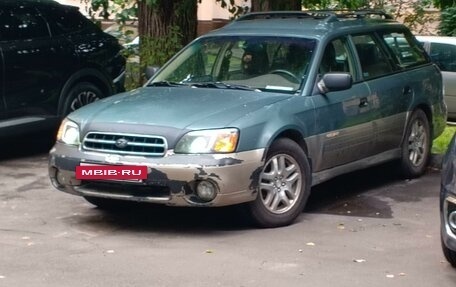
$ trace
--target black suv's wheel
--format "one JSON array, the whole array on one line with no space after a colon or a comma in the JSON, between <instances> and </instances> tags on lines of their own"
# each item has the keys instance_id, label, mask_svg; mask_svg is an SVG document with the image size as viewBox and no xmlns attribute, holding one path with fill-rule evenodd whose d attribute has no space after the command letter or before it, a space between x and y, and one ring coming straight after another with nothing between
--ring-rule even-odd
<instances>
[{"instance_id":1,"label":"black suv's wheel","mask_svg":"<svg viewBox=\"0 0 456 287\"><path fill-rule=\"evenodd\" d=\"M425 113L421 110L416 110L412 114L407 126L404 141L402 145L402 155L401 166L403 174L408 178L416 178L424 173L429 160L431 143L429 122Z\"/></svg>"},{"instance_id":2,"label":"black suv's wheel","mask_svg":"<svg viewBox=\"0 0 456 287\"><path fill-rule=\"evenodd\" d=\"M443 252L443 253L448 262L455 268L456 268L456 252L452 250L447 248L442 239L441 244Z\"/></svg>"},{"instance_id":3,"label":"black suv's wheel","mask_svg":"<svg viewBox=\"0 0 456 287\"><path fill-rule=\"evenodd\" d=\"M260 175L258 193L256 200L249 204L249 210L252 217L256 224L262 227L276 227L291 224L302 211L310 193L311 172L307 157L304 152L297 143L289 139L281 138L274 142L270 148L262 171Z\"/></svg>"},{"instance_id":4,"label":"black suv's wheel","mask_svg":"<svg viewBox=\"0 0 456 287\"><path fill-rule=\"evenodd\" d=\"M92 83L86 82L81 82L76 84L75 84L67 94L63 110L63 114L66 115L86 105L96 101L104 97L104 95L100 89Z\"/></svg>"}]
</instances>

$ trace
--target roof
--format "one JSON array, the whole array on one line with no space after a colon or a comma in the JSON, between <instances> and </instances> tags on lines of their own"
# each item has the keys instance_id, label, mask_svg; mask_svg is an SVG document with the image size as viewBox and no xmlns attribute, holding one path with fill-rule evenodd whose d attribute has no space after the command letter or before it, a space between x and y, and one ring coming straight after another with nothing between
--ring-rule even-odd
<instances>
[{"instance_id":1,"label":"roof","mask_svg":"<svg viewBox=\"0 0 456 287\"><path fill-rule=\"evenodd\" d=\"M382 26L388 27L395 26L404 26L391 18L391 16L381 11L369 10L350 11L322 10L314 11L302 11L269 12L251 13L247 14L232 22L226 26L207 35L274 35L300 37L306 37L320 39L339 32L348 30L352 32L362 32L370 29L374 30Z\"/></svg>"},{"instance_id":2,"label":"roof","mask_svg":"<svg viewBox=\"0 0 456 287\"><path fill-rule=\"evenodd\" d=\"M416 39L421 42L431 42L436 43L451 44L456 45L456 37L438 36L415 36Z\"/></svg>"},{"instance_id":3,"label":"roof","mask_svg":"<svg viewBox=\"0 0 456 287\"><path fill-rule=\"evenodd\" d=\"M53 0L1 0L1 4L14 5L38 5L42 4L47 5L61 5L61 4Z\"/></svg>"}]
</instances>

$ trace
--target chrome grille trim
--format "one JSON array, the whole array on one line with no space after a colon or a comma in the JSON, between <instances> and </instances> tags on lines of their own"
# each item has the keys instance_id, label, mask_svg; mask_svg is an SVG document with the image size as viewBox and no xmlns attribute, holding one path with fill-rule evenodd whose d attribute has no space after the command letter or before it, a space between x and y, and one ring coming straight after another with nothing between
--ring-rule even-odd
<instances>
[{"instance_id":1,"label":"chrome grille trim","mask_svg":"<svg viewBox=\"0 0 456 287\"><path fill-rule=\"evenodd\" d=\"M167 142L164 137L152 135L132 134L120 133L98 132L88 132L84 138L82 146L82 150L94 151L106 153L126 155L151 156L159 157L160 156L164 156L167 150ZM128 141L125 147L123 148L116 146L116 141L123 138Z\"/></svg>"}]
</instances>

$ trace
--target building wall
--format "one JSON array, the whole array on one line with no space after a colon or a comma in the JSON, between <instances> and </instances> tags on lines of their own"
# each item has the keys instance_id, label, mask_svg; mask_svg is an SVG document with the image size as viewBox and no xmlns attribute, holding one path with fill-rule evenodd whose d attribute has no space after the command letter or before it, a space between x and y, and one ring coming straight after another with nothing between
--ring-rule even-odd
<instances>
[{"instance_id":1,"label":"building wall","mask_svg":"<svg viewBox=\"0 0 456 287\"><path fill-rule=\"evenodd\" d=\"M202 0L198 5L198 27L197 34L200 35L204 34L212 30L222 27L227 24L230 20L232 16L226 8L222 8L220 3L213 0ZM246 1L242 0L236 0L234 4L244 7L250 7L251 2L250 0Z\"/></svg>"}]
</instances>

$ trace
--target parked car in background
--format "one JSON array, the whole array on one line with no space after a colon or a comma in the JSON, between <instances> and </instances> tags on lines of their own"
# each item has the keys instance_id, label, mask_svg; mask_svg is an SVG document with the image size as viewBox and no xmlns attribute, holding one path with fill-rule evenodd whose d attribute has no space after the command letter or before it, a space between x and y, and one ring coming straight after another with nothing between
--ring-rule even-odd
<instances>
[{"instance_id":1,"label":"parked car in background","mask_svg":"<svg viewBox=\"0 0 456 287\"><path fill-rule=\"evenodd\" d=\"M406 27L382 12L362 11L341 13L325 11L303 12L272 12L248 14L220 29L198 38L181 51L159 70L144 87L91 104L72 113L62 122L57 141L50 153L49 176L54 186L62 191L81 196L101 208L108 208L126 200L181 206L208 207L243 204L258 226L273 227L290 224L303 210L313 186L336 176L395 159L406 177L418 177L426 170L432 140L440 135L446 125L446 107L443 100L441 73Z\"/></svg>"},{"instance_id":2,"label":"parked car in background","mask_svg":"<svg viewBox=\"0 0 456 287\"><path fill-rule=\"evenodd\" d=\"M456 121L456 37L432 36L416 36L417 40L421 42L433 61L438 65L442 72L445 99L448 109L448 118Z\"/></svg>"},{"instance_id":3,"label":"parked car in background","mask_svg":"<svg viewBox=\"0 0 456 287\"><path fill-rule=\"evenodd\" d=\"M94 24L80 13L77 8L63 5L53 1L21 0L1 0L0 6L0 136L9 136L58 126L61 119L71 112L87 104L124 90L123 86L125 67L125 60L120 53L122 48L114 37L104 33Z\"/></svg>"},{"instance_id":4,"label":"parked car in background","mask_svg":"<svg viewBox=\"0 0 456 287\"><path fill-rule=\"evenodd\" d=\"M441 185L440 202L441 234L443 252L446 258L451 264L452 266L456 268L456 141L456 137L454 136L443 159Z\"/></svg>"}]
</instances>

